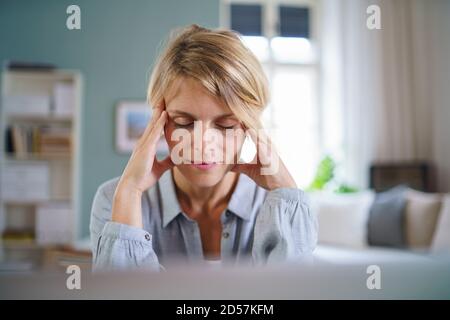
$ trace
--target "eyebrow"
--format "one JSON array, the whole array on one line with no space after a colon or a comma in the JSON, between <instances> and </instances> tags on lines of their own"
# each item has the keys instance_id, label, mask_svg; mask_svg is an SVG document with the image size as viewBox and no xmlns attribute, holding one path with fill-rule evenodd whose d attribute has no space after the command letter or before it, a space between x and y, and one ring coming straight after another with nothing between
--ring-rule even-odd
<instances>
[{"instance_id":1,"label":"eyebrow","mask_svg":"<svg viewBox=\"0 0 450 320\"><path fill-rule=\"evenodd\" d=\"M173 110L175 111L168 111L168 113L172 113L174 117L175 116L183 116L188 117L194 119L196 119L195 115L192 114L187 112L178 110ZM230 117L234 117L236 116L232 113L226 113L228 114L221 115L215 118L214 120Z\"/></svg>"}]
</instances>

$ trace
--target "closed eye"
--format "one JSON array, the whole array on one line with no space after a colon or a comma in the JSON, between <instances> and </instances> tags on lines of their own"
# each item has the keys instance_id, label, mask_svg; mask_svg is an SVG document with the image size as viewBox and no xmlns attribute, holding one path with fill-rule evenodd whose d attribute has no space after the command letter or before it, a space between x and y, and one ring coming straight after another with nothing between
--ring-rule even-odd
<instances>
[{"instance_id":1,"label":"closed eye","mask_svg":"<svg viewBox=\"0 0 450 320\"><path fill-rule=\"evenodd\" d=\"M232 118L226 118L216 122L216 126L220 129L224 129L223 130L227 129L231 129L235 127L238 123L239 122Z\"/></svg>"},{"instance_id":2,"label":"closed eye","mask_svg":"<svg viewBox=\"0 0 450 320\"><path fill-rule=\"evenodd\" d=\"M174 119L173 118L174 125L177 127L184 128L188 127L193 126L194 122L193 119L186 117L178 117Z\"/></svg>"},{"instance_id":3,"label":"closed eye","mask_svg":"<svg viewBox=\"0 0 450 320\"><path fill-rule=\"evenodd\" d=\"M194 123L195 122L186 123L182 123L184 124L174 122L175 126L175 127L182 128L192 127Z\"/></svg>"},{"instance_id":4,"label":"closed eye","mask_svg":"<svg viewBox=\"0 0 450 320\"><path fill-rule=\"evenodd\" d=\"M220 129L226 130L227 129L231 129L235 127L235 125L228 126L218 125L216 126Z\"/></svg>"}]
</instances>

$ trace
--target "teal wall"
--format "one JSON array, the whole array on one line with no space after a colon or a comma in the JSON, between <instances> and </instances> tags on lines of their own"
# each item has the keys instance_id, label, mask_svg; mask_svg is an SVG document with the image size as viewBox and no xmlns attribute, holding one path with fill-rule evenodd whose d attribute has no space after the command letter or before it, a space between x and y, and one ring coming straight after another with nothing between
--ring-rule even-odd
<instances>
[{"instance_id":1,"label":"teal wall","mask_svg":"<svg viewBox=\"0 0 450 320\"><path fill-rule=\"evenodd\" d=\"M119 99L145 99L146 88L151 66L161 41L173 27L194 23L209 27L217 27L219 23L219 0L191 0L187 1L165 0L154 1L148 0L77 0L73 1L53 0L26 1L22 0L0 0L0 61L7 59L50 62L60 67L80 70L84 79L84 94L82 108L81 181L81 236L88 236L90 209L94 193L101 182L113 177L120 175L128 160L127 156L116 154L114 144L114 106ZM81 9L81 30L68 31L66 27L66 7L71 4L78 4Z\"/></svg>"}]
</instances>

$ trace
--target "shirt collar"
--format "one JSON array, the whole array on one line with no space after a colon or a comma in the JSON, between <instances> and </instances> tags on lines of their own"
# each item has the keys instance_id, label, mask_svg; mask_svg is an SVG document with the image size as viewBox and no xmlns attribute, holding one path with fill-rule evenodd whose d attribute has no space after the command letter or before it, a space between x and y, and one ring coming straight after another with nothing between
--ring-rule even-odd
<instances>
[{"instance_id":1,"label":"shirt collar","mask_svg":"<svg viewBox=\"0 0 450 320\"><path fill-rule=\"evenodd\" d=\"M228 210L241 218L245 220L250 220L252 213L252 208L253 200L255 189L255 183L246 175L241 173L239 175L237 184L228 204Z\"/></svg>"},{"instance_id":2,"label":"shirt collar","mask_svg":"<svg viewBox=\"0 0 450 320\"><path fill-rule=\"evenodd\" d=\"M238 181L234 191L231 196L228 206L228 210L243 219L248 221L251 217L252 211L252 205L254 193L254 182L247 176L243 174L239 174ZM176 194L175 184L172 177L172 170L168 170L159 178L160 193L162 200L162 206L163 226L164 228L174 219L183 212L179 204Z\"/></svg>"},{"instance_id":3,"label":"shirt collar","mask_svg":"<svg viewBox=\"0 0 450 320\"><path fill-rule=\"evenodd\" d=\"M174 182L172 178L172 174L171 170L167 170L159 179L160 193L162 201L162 206L163 226L164 228L177 216L182 212L181 208L179 204L178 199L176 195L176 191Z\"/></svg>"}]
</instances>

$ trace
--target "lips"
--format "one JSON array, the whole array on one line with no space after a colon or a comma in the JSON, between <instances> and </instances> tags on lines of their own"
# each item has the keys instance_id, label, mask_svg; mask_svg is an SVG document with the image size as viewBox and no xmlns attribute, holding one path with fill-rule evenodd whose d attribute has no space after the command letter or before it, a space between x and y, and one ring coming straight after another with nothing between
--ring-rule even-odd
<instances>
[{"instance_id":1,"label":"lips","mask_svg":"<svg viewBox=\"0 0 450 320\"><path fill-rule=\"evenodd\" d=\"M194 164L196 163L190 164L193 166L198 169L203 170L208 170L216 166L218 164L216 163L211 163L201 162L203 163Z\"/></svg>"}]
</instances>

